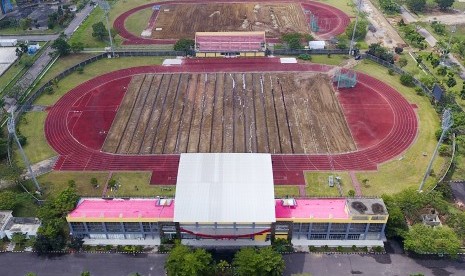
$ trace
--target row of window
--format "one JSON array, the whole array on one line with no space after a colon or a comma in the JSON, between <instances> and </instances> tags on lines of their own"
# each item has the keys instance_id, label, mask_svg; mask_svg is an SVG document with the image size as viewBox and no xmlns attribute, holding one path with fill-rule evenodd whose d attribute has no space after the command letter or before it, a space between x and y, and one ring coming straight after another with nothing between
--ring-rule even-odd
<instances>
[{"instance_id":1,"label":"row of window","mask_svg":"<svg viewBox=\"0 0 465 276\"><path fill-rule=\"evenodd\" d=\"M158 223L153 223L145 222L141 223L135 222L126 222L122 223L116 222L108 222L104 223L96 222L89 222L85 223L81 222L71 222L70 224L73 232L86 232L86 225L87 227L87 231L93 233L103 233L107 232L112 233L116 233L127 232L131 233L145 232L147 233L158 232Z\"/></svg>"},{"instance_id":2,"label":"row of window","mask_svg":"<svg viewBox=\"0 0 465 276\"><path fill-rule=\"evenodd\" d=\"M293 231L296 233L328 233L326 232L333 233L344 233L348 230L349 233L358 233L367 231L370 232L381 232L383 228L383 223L370 224L364 223L331 223L333 224L327 223L295 223L293 226Z\"/></svg>"}]
</instances>

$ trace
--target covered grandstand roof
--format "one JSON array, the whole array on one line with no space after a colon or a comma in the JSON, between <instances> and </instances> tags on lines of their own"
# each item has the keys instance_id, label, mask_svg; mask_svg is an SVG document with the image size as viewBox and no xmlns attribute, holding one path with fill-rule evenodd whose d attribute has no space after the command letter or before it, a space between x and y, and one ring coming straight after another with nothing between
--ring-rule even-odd
<instances>
[{"instance_id":1,"label":"covered grandstand roof","mask_svg":"<svg viewBox=\"0 0 465 276\"><path fill-rule=\"evenodd\" d=\"M196 46L196 50L200 52L233 52L256 51L262 51L265 49L263 48L265 41L265 32L196 32L195 38Z\"/></svg>"},{"instance_id":2,"label":"covered grandstand roof","mask_svg":"<svg viewBox=\"0 0 465 276\"><path fill-rule=\"evenodd\" d=\"M181 154L176 187L176 206L174 212L174 221L184 223L192 223L196 222L203 223L230 223L234 222L241 223L269 223L275 221L273 175L270 154L224 153L197 153L193 154Z\"/></svg>"}]
</instances>

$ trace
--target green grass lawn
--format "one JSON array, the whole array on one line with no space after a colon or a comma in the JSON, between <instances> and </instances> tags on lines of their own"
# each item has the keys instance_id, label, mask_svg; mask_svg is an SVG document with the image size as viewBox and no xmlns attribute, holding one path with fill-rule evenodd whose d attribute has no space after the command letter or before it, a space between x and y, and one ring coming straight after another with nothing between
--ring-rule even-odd
<instances>
[{"instance_id":1,"label":"green grass lawn","mask_svg":"<svg viewBox=\"0 0 465 276\"><path fill-rule=\"evenodd\" d=\"M137 36L140 36L142 31L147 27L147 23L153 12L151 8L146 8L148 9L145 9L135 13L128 17L125 23L125 26L127 30Z\"/></svg>"},{"instance_id":2,"label":"green grass lawn","mask_svg":"<svg viewBox=\"0 0 465 276\"><path fill-rule=\"evenodd\" d=\"M340 196L337 186L331 187L328 184L328 177L331 175L337 176L341 178L341 185L343 196L347 196L349 190L353 190L350 177L347 172L305 172L306 190L306 195L310 197L325 197Z\"/></svg>"},{"instance_id":3,"label":"green grass lawn","mask_svg":"<svg viewBox=\"0 0 465 276\"><path fill-rule=\"evenodd\" d=\"M114 172L112 175L112 179L116 180L119 186L117 190L113 191L108 190L107 196L121 197L128 196L143 196L147 197L164 196L174 197L175 193L175 186L150 185L151 172Z\"/></svg>"},{"instance_id":4,"label":"green grass lawn","mask_svg":"<svg viewBox=\"0 0 465 276\"><path fill-rule=\"evenodd\" d=\"M354 7L353 9L354 5L353 1L349 0L316 0L316 2L320 2L328 5L333 6L339 9L345 13L350 17L351 16L355 16Z\"/></svg>"},{"instance_id":5,"label":"green grass lawn","mask_svg":"<svg viewBox=\"0 0 465 276\"><path fill-rule=\"evenodd\" d=\"M22 28L18 27L10 27L6 28L0 29L0 35L34 35L49 34L53 34L57 33L62 30L63 30L63 28L59 28L57 27L53 29L40 30L36 29L30 30L23 30Z\"/></svg>"},{"instance_id":6,"label":"green grass lawn","mask_svg":"<svg viewBox=\"0 0 465 276\"><path fill-rule=\"evenodd\" d=\"M46 140L44 132L44 124L47 113L45 112L28 112L22 116L18 126L21 134L27 137L27 144L23 148L31 164L47 159L56 155L54 151L49 145ZM23 167L23 160L18 150L15 150L15 160L19 161L20 166Z\"/></svg>"},{"instance_id":7,"label":"green grass lawn","mask_svg":"<svg viewBox=\"0 0 465 276\"><path fill-rule=\"evenodd\" d=\"M332 65L338 65L348 59L348 56L344 55L331 55L331 57L329 59L327 55L312 55L311 58L312 58L311 62L314 63Z\"/></svg>"},{"instance_id":8,"label":"green grass lawn","mask_svg":"<svg viewBox=\"0 0 465 276\"><path fill-rule=\"evenodd\" d=\"M356 174L360 184L364 179L368 179L367 184L362 186L362 191L363 195L374 195L391 194L396 193L408 187L418 187L425 171L431 155L436 145L435 132L439 126L439 119L437 114L431 105L429 99L425 96L420 96L416 94L412 88L408 88L400 84L398 75L391 76L387 74L387 69L370 61L364 60L356 68L356 70L363 72L382 80L398 90L410 103L414 103L418 106L417 113L419 120L419 131L416 139L413 145L403 154L401 158L394 159L379 166L379 170L375 172L361 172ZM446 160L444 157L438 157L433 167L435 172L440 172L441 168ZM427 186L433 184L434 179L430 177ZM423 156L424 152L428 156Z\"/></svg>"},{"instance_id":9,"label":"green grass lawn","mask_svg":"<svg viewBox=\"0 0 465 276\"><path fill-rule=\"evenodd\" d=\"M299 189L297 186L287 185L275 185L274 188L275 197L278 198L287 197L285 196L294 197L299 197Z\"/></svg>"},{"instance_id":10,"label":"green grass lawn","mask_svg":"<svg viewBox=\"0 0 465 276\"><path fill-rule=\"evenodd\" d=\"M34 103L38 105L52 105L62 96L77 85L102 74L120 69L138 66L161 64L164 58L158 57L121 57L123 58L111 59L103 59L85 66L84 71L82 74L75 72L58 82L58 87L54 87L54 94L50 95L44 94ZM69 63L75 64L79 61L72 58L61 61L61 57L52 67L50 71L44 76L43 81L40 82L37 88L43 83L53 78L60 72L64 70L72 64Z\"/></svg>"},{"instance_id":11,"label":"green grass lawn","mask_svg":"<svg viewBox=\"0 0 465 276\"><path fill-rule=\"evenodd\" d=\"M109 172L76 172L58 171L54 171L38 177L38 180L44 191L46 197L52 196L52 198L67 188L69 184L68 183L69 180L74 180L76 184L76 188L79 195L84 196L95 196L99 197L102 196L103 188L108 176ZM99 187L95 189L91 183L91 178L97 178Z\"/></svg>"}]
</instances>

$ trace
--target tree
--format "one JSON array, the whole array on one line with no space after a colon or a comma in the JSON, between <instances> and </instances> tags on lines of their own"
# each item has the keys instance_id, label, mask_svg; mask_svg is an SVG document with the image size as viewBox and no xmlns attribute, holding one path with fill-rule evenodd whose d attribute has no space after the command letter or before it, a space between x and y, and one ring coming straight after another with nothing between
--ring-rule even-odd
<instances>
[{"instance_id":1,"label":"tree","mask_svg":"<svg viewBox=\"0 0 465 276\"><path fill-rule=\"evenodd\" d=\"M34 245L34 249L37 253L39 255L46 254L50 252L51 251L55 251L62 250L64 247L66 243L65 244L65 239L63 236L59 235L53 238L50 238L40 234L38 234L36 238L36 241Z\"/></svg>"},{"instance_id":2,"label":"tree","mask_svg":"<svg viewBox=\"0 0 465 276\"><path fill-rule=\"evenodd\" d=\"M214 268L213 264L213 260L211 254L207 253L204 249L200 249L192 250L186 246L181 244L177 243L171 251L168 256L167 260L165 264L165 268L168 276L181 276L208 275L212 273Z\"/></svg>"},{"instance_id":3,"label":"tree","mask_svg":"<svg viewBox=\"0 0 465 276\"><path fill-rule=\"evenodd\" d=\"M414 77L409 74L402 74L400 77L400 82L405 86L411 87L414 86L414 81L413 83Z\"/></svg>"},{"instance_id":4,"label":"tree","mask_svg":"<svg viewBox=\"0 0 465 276\"><path fill-rule=\"evenodd\" d=\"M446 85L450 88L455 86L457 84L456 80L452 77L449 77L447 81L446 80Z\"/></svg>"},{"instance_id":5,"label":"tree","mask_svg":"<svg viewBox=\"0 0 465 276\"><path fill-rule=\"evenodd\" d=\"M97 178L93 177L93 179L92 177L90 181L92 185L95 189L98 185L98 181Z\"/></svg>"},{"instance_id":6,"label":"tree","mask_svg":"<svg viewBox=\"0 0 465 276\"><path fill-rule=\"evenodd\" d=\"M38 276L36 274L32 272L29 272L24 275L26 276Z\"/></svg>"},{"instance_id":7,"label":"tree","mask_svg":"<svg viewBox=\"0 0 465 276\"><path fill-rule=\"evenodd\" d=\"M84 242L82 238L80 238L72 236L68 242L68 248L78 251L82 248Z\"/></svg>"},{"instance_id":8,"label":"tree","mask_svg":"<svg viewBox=\"0 0 465 276\"><path fill-rule=\"evenodd\" d=\"M174 48L175 51L183 51L187 52L194 48L195 41L191 39L181 38L175 43Z\"/></svg>"},{"instance_id":9,"label":"tree","mask_svg":"<svg viewBox=\"0 0 465 276\"><path fill-rule=\"evenodd\" d=\"M11 210L15 208L18 203L17 201L17 197L15 193L11 191L4 191L0 192L0 210Z\"/></svg>"},{"instance_id":10,"label":"tree","mask_svg":"<svg viewBox=\"0 0 465 276\"><path fill-rule=\"evenodd\" d=\"M31 18L22 18L24 19L20 19L19 24L20 28L24 30L28 29L31 26L32 20Z\"/></svg>"},{"instance_id":11,"label":"tree","mask_svg":"<svg viewBox=\"0 0 465 276\"><path fill-rule=\"evenodd\" d=\"M368 21L364 20L359 20L355 33L354 39L357 41L361 41L365 39L368 29ZM347 37L347 38L351 39L353 34L353 32L355 25L355 21L352 21L347 27L345 33Z\"/></svg>"},{"instance_id":12,"label":"tree","mask_svg":"<svg viewBox=\"0 0 465 276\"><path fill-rule=\"evenodd\" d=\"M72 42L70 45L70 49L73 53L77 53L82 51L84 48L84 44L81 42Z\"/></svg>"},{"instance_id":13,"label":"tree","mask_svg":"<svg viewBox=\"0 0 465 276\"><path fill-rule=\"evenodd\" d=\"M386 235L389 237L403 237L406 232L408 228L405 217L401 209L393 197L389 195L382 195L382 198L385 204L388 211L389 215L386 227Z\"/></svg>"},{"instance_id":14,"label":"tree","mask_svg":"<svg viewBox=\"0 0 465 276\"><path fill-rule=\"evenodd\" d=\"M27 239L25 234L18 232L12 234L12 242L13 242L18 245L21 246L25 244Z\"/></svg>"},{"instance_id":15,"label":"tree","mask_svg":"<svg viewBox=\"0 0 465 276\"><path fill-rule=\"evenodd\" d=\"M51 46L51 47L57 51L54 51L60 55L65 56L69 54L71 50L71 48L70 46L64 38L59 38L55 40Z\"/></svg>"},{"instance_id":16,"label":"tree","mask_svg":"<svg viewBox=\"0 0 465 276\"><path fill-rule=\"evenodd\" d=\"M80 276L91 276L91 275L89 271L86 271L82 272Z\"/></svg>"},{"instance_id":17,"label":"tree","mask_svg":"<svg viewBox=\"0 0 465 276\"><path fill-rule=\"evenodd\" d=\"M426 0L407 0L406 3L409 9L410 9L414 12L422 12L426 5Z\"/></svg>"},{"instance_id":18,"label":"tree","mask_svg":"<svg viewBox=\"0 0 465 276\"><path fill-rule=\"evenodd\" d=\"M288 33L283 35L282 34L281 40L287 44L290 50L291 49L301 49L302 47L301 43L302 41L306 36L302 34L298 33Z\"/></svg>"},{"instance_id":19,"label":"tree","mask_svg":"<svg viewBox=\"0 0 465 276\"><path fill-rule=\"evenodd\" d=\"M408 62L407 58L403 57L401 57L398 62L399 67L403 68L404 67L408 64Z\"/></svg>"},{"instance_id":20,"label":"tree","mask_svg":"<svg viewBox=\"0 0 465 276\"><path fill-rule=\"evenodd\" d=\"M233 262L233 266L237 275L242 276L276 275L282 275L285 267L285 263L280 254L274 251L272 247L263 247L258 250L249 247L245 247L238 251L235 255Z\"/></svg>"},{"instance_id":21,"label":"tree","mask_svg":"<svg viewBox=\"0 0 465 276\"><path fill-rule=\"evenodd\" d=\"M92 25L93 33L92 31L92 36L98 38L98 39L103 41L104 39L108 37L108 32L106 28L103 23L104 22L99 22Z\"/></svg>"},{"instance_id":22,"label":"tree","mask_svg":"<svg viewBox=\"0 0 465 276\"><path fill-rule=\"evenodd\" d=\"M405 236L404 245L405 250L406 250L421 254L425 253L448 254L454 256L460 251L461 242L453 230L446 226L438 227L432 227L421 224L414 224Z\"/></svg>"},{"instance_id":23,"label":"tree","mask_svg":"<svg viewBox=\"0 0 465 276\"><path fill-rule=\"evenodd\" d=\"M454 4L455 0L435 0L435 1L438 5L438 6L441 10L445 10L449 8Z\"/></svg>"}]
</instances>

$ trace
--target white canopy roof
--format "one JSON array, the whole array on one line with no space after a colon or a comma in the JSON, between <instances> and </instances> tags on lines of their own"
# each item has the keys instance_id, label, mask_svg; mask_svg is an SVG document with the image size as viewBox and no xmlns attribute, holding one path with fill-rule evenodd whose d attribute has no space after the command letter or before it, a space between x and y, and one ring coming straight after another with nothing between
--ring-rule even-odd
<instances>
[{"instance_id":1,"label":"white canopy roof","mask_svg":"<svg viewBox=\"0 0 465 276\"><path fill-rule=\"evenodd\" d=\"M227 153L188 153L181 155L177 179L174 215L174 221L184 223L234 223L268 223L275 222L275 207L271 154Z\"/></svg>"}]
</instances>

